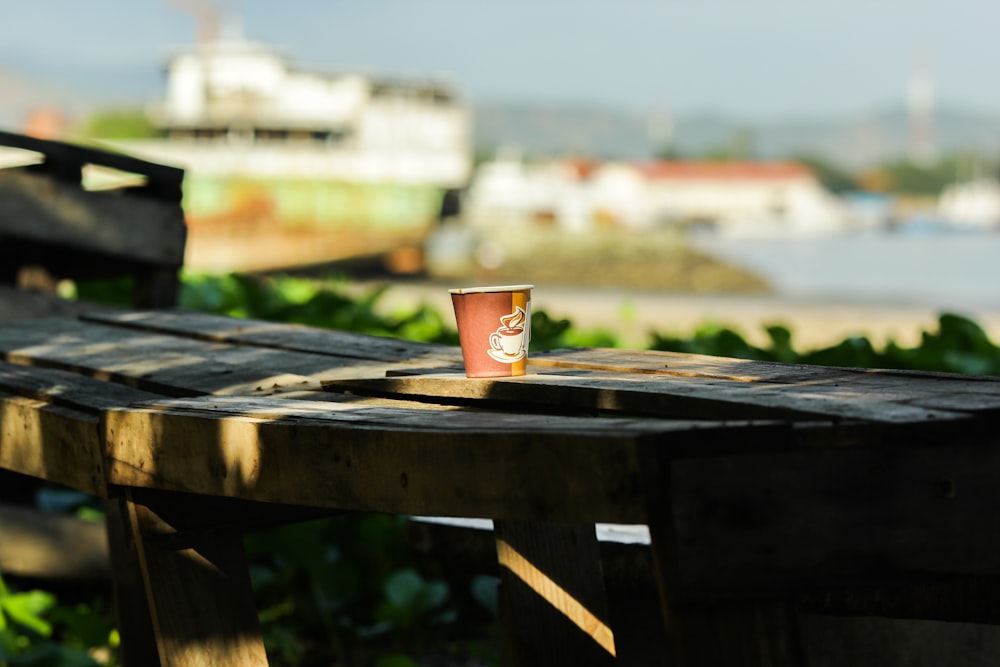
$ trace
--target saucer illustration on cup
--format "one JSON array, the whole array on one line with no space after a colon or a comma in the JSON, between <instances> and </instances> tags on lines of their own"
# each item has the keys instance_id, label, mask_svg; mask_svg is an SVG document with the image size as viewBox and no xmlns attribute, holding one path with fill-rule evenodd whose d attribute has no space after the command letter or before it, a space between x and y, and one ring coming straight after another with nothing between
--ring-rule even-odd
<instances>
[{"instance_id":1,"label":"saucer illustration on cup","mask_svg":"<svg viewBox=\"0 0 1000 667\"><path fill-rule=\"evenodd\" d=\"M526 333L525 325L527 318L525 311L520 307L515 307L515 311L508 315L500 317L501 325L489 337L490 347L487 351L488 355L496 361L503 363L513 363L525 357L526 353L525 341Z\"/></svg>"}]
</instances>

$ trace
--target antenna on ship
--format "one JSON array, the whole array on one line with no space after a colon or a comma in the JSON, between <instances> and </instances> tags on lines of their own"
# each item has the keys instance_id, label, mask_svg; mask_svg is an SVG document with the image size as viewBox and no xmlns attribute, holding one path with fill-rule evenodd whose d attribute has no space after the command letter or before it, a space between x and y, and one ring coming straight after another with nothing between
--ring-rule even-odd
<instances>
[{"instance_id":1,"label":"antenna on ship","mask_svg":"<svg viewBox=\"0 0 1000 667\"><path fill-rule=\"evenodd\" d=\"M915 163L923 165L930 164L936 158L933 132L934 93L933 76L926 58L920 58L915 64L911 74L908 89L908 107L910 127L909 146L910 159Z\"/></svg>"},{"instance_id":2,"label":"antenna on ship","mask_svg":"<svg viewBox=\"0 0 1000 667\"><path fill-rule=\"evenodd\" d=\"M218 41L220 9L217 5L203 0L170 0L168 4L176 10L193 15L197 23L197 38L198 44L203 46L213 44Z\"/></svg>"}]
</instances>

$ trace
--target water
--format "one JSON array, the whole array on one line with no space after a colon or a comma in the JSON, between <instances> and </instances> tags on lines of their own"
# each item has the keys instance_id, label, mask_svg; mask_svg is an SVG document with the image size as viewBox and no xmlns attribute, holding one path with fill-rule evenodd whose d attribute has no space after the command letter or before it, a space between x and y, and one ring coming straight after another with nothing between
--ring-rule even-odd
<instances>
[{"instance_id":1,"label":"water","mask_svg":"<svg viewBox=\"0 0 1000 667\"><path fill-rule=\"evenodd\" d=\"M939 309L979 310L1000 308L1000 234L991 232L966 233L904 234L872 231L860 234L810 239L732 239L704 236L692 240L700 249L757 273L770 281L780 295L801 299L868 304L877 303L918 306Z\"/></svg>"}]
</instances>

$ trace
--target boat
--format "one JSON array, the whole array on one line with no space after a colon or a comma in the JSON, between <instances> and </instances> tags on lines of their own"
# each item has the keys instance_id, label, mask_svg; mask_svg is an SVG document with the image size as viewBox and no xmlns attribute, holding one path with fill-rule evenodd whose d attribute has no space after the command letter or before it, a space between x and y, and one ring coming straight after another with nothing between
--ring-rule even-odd
<instances>
[{"instance_id":1,"label":"boat","mask_svg":"<svg viewBox=\"0 0 1000 667\"><path fill-rule=\"evenodd\" d=\"M944 188L939 198L937 213L943 222L957 229L974 230L1000 230L1000 180L985 177L972 180L954 183Z\"/></svg>"},{"instance_id":2,"label":"boat","mask_svg":"<svg viewBox=\"0 0 1000 667\"><path fill-rule=\"evenodd\" d=\"M190 233L185 265L195 270L252 271L319 263L362 255L386 255L411 266L420 260L413 253L435 225L445 192L463 187L469 179L472 161L469 109L457 84L439 77L379 75L359 70L333 70L299 68L274 47L240 38L208 40L180 50L168 60L165 98L149 105L148 114L160 135L154 139L109 141L110 146L138 157L185 168L184 205Z\"/></svg>"}]
</instances>

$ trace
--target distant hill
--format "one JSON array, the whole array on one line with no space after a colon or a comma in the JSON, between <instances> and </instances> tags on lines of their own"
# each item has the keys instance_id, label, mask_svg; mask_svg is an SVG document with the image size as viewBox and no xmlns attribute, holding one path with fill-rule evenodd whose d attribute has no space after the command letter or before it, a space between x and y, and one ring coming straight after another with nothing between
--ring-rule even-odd
<instances>
[{"instance_id":1,"label":"distant hill","mask_svg":"<svg viewBox=\"0 0 1000 667\"><path fill-rule=\"evenodd\" d=\"M721 114L696 114L672 119L672 149L681 155L699 155L733 146L738 141L758 158L778 158L798 154L821 156L849 168L858 168L906 155L909 131L907 114L903 108L891 108L856 117L840 119L807 119L791 118L754 124ZM612 110L520 105L480 104L475 107L475 141L478 152L487 154L502 148L519 150L527 155L566 154L604 158L649 159L663 144L653 139L655 127L648 117ZM939 153L970 151L992 158L1000 154L1000 114L977 113L946 107L935 113L934 134Z\"/></svg>"}]
</instances>

